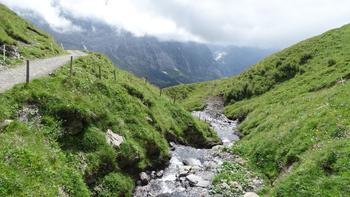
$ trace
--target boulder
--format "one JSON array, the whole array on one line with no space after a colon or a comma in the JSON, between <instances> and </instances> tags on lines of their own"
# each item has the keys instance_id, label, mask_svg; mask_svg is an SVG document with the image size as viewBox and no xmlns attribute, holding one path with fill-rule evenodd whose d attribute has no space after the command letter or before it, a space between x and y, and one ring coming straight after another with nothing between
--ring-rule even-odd
<instances>
[{"instance_id":1,"label":"boulder","mask_svg":"<svg viewBox=\"0 0 350 197\"><path fill-rule=\"evenodd\" d=\"M201 178L201 177L191 174L187 176L186 179L187 180L189 181L190 186L195 187L201 187L205 188L209 186L210 184L210 182Z\"/></svg>"},{"instance_id":2,"label":"boulder","mask_svg":"<svg viewBox=\"0 0 350 197\"><path fill-rule=\"evenodd\" d=\"M252 192L247 192L242 196L245 197L259 197L256 193Z\"/></svg>"},{"instance_id":3,"label":"boulder","mask_svg":"<svg viewBox=\"0 0 350 197\"><path fill-rule=\"evenodd\" d=\"M154 122L152 118L150 116L146 116L146 119L150 124Z\"/></svg>"},{"instance_id":4,"label":"boulder","mask_svg":"<svg viewBox=\"0 0 350 197\"><path fill-rule=\"evenodd\" d=\"M138 175L140 176L140 180L142 185L147 185L149 182L151 178L150 177L147 173L143 172L142 172Z\"/></svg>"},{"instance_id":5,"label":"boulder","mask_svg":"<svg viewBox=\"0 0 350 197\"><path fill-rule=\"evenodd\" d=\"M117 148L124 142L124 138L121 136L113 132L112 130L108 129L106 135L106 139L107 143L111 145L112 147Z\"/></svg>"},{"instance_id":6,"label":"boulder","mask_svg":"<svg viewBox=\"0 0 350 197\"><path fill-rule=\"evenodd\" d=\"M2 129L6 127L12 123L14 121L12 120L7 119L5 120L1 123L0 124L0 129Z\"/></svg>"},{"instance_id":7,"label":"boulder","mask_svg":"<svg viewBox=\"0 0 350 197\"><path fill-rule=\"evenodd\" d=\"M183 160L183 164L187 166L200 166L202 165L201 161L200 161L197 159L192 158L188 158Z\"/></svg>"}]
</instances>

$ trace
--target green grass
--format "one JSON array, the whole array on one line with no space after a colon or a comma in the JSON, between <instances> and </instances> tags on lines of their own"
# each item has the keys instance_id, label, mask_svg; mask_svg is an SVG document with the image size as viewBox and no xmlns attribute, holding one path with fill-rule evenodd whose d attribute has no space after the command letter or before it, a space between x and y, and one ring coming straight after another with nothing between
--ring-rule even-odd
<instances>
[{"instance_id":1,"label":"green grass","mask_svg":"<svg viewBox=\"0 0 350 197\"><path fill-rule=\"evenodd\" d=\"M116 68L107 58L98 54L91 54L88 56L74 60L74 76L69 77L69 66L67 65L58 70L53 76L35 80L28 85L22 84L15 86L12 90L0 95L0 123L5 119L17 119L19 110L28 105L37 107L41 117L39 121L31 120L27 123L20 123L24 129L18 129L12 124L0 133L0 141L4 141L9 145L0 147L0 153L17 148L23 151L28 151L29 156L22 157L22 151L6 154L0 154L0 166L7 165L5 170L0 180L0 194L17 196L26 195L32 195L39 190L43 196L50 196L61 188L67 193L74 196L87 196L91 194L98 196L113 196L124 195L129 196L134 186L133 179L138 172L163 166L169 160L169 140L198 147L210 147L220 142L217 136L207 125L194 118L178 104L173 104L171 99L165 96L159 97L159 89L126 72L117 69L117 80L113 80L113 72ZM105 135L108 128L125 138L125 142L116 150L106 143ZM23 170L41 174L33 179L20 172ZM12 177L17 177L19 184L1 183L5 180L11 180ZM27 189L26 185L35 185L41 190ZM102 80L98 79L98 69L100 65L102 70ZM26 135L29 140L16 138L16 135ZM17 161L6 164L7 159L13 158ZM35 166L30 162L35 161Z\"/></svg>"},{"instance_id":2,"label":"green grass","mask_svg":"<svg viewBox=\"0 0 350 197\"><path fill-rule=\"evenodd\" d=\"M271 56L253 66L252 68L238 76L205 84L186 85L186 89L191 89L202 85L201 89L189 93L182 102L186 105L192 103L188 109L200 105L205 99L196 99L203 95L211 95L205 92L211 88L215 82L218 87L214 94L223 94L226 102L225 113L229 118L240 120L239 131L245 136L233 148L235 152L240 154L248 160L251 168L264 175L268 186L260 193L267 196L349 196L350 192L349 143L350 121L349 94L350 84L350 24L340 28L332 30L321 35L304 41ZM174 86L173 91L178 89Z\"/></svg>"},{"instance_id":3,"label":"green grass","mask_svg":"<svg viewBox=\"0 0 350 197\"><path fill-rule=\"evenodd\" d=\"M211 96L219 95L219 94L223 93L221 90L220 86L222 85L225 80L213 80L215 81L211 81L191 84L184 84L167 88L164 89L165 94L171 98L174 99L175 97L176 102L179 102L186 110L191 111L201 110L205 108L206 106L206 100Z\"/></svg>"},{"instance_id":4,"label":"green grass","mask_svg":"<svg viewBox=\"0 0 350 197\"><path fill-rule=\"evenodd\" d=\"M6 44L7 47L10 46L14 48L17 48L22 58L18 59L14 57L7 57L5 64L10 65L21 63L25 59L30 59L47 57L54 56L65 52L59 47L51 36L35 27L35 26L20 17L15 13L2 4L0 4L0 45ZM0 60L3 61L2 55Z\"/></svg>"}]
</instances>

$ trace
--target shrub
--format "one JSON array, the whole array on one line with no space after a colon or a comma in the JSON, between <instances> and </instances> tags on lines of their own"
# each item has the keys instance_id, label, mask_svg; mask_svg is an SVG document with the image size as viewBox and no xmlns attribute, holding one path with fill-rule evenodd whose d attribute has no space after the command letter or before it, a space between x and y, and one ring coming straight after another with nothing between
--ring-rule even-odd
<instances>
[{"instance_id":1,"label":"shrub","mask_svg":"<svg viewBox=\"0 0 350 197\"><path fill-rule=\"evenodd\" d=\"M95 192L95 195L99 197L107 197L118 196L122 197L127 196L131 196L132 194L132 189L134 188L134 184L132 179L130 177L123 175L119 173L111 173L103 178L98 186L94 188Z\"/></svg>"},{"instance_id":2,"label":"shrub","mask_svg":"<svg viewBox=\"0 0 350 197\"><path fill-rule=\"evenodd\" d=\"M332 66L336 64L336 60L332 59L329 59L328 62L328 66Z\"/></svg>"},{"instance_id":3,"label":"shrub","mask_svg":"<svg viewBox=\"0 0 350 197\"><path fill-rule=\"evenodd\" d=\"M300 59L299 64L302 65L306 64L311 58L312 60L312 55L310 54L306 54L302 55L302 57Z\"/></svg>"}]
</instances>

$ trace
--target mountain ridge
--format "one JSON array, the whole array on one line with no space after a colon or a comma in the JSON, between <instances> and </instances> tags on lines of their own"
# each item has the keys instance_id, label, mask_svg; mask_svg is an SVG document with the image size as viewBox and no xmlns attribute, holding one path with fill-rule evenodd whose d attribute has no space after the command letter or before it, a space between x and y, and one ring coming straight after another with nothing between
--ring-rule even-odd
<instances>
[{"instance_id":1,"label":"mountain ridge","mask_svg":"<svg viewBox=\"0 0 350 197\"><path fill-rule=\"evenodd\" d=\"M247 68L258 60L274 51L272 50L246 48L242 48L242 54L237 53L241 48L233 47L222 47L192 42L161 41L154 37L149 36L139 37L134 36L130 33L121 29L114 28L101 21L78 19L68 14L64 15L75 24L80 25L82 32L59 32L55 31L41 18L32 13L25 12L19 12L25 17L38 25L38 26L54 35L58 42L62 42L65 48L74 49L91 49L106 54L112 61L123 69L131 72L140 77L146 78L153 83L161 87L166 87L183 83L190 83L217 79L226 76L236 74ZM214 53L214 49L226 50L230 54L224 63L215 61Z\"/></svg>"}]
</instances>

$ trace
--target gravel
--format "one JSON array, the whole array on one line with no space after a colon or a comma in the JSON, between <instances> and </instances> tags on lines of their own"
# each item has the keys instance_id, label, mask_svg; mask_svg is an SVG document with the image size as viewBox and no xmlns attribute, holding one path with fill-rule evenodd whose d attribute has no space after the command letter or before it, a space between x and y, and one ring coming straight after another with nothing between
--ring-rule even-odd
<instances>
[{"instance_id":1,"label":"gravel","mask_svg":"<svg viewBox=\"0 0 350 197\"><path fill-rule=\"evenodd\" d=\"M85 56L86 54L80 51L68 51L71 53L67 55L58 56L45 59L39 59L30 61L30 80L32 80L43 76L47 76L61 66L69 62L71 56L76 57ZM0 93L4 92L10 89L15 85L19 83L24 83L26 80L26 63L22 64L13 68L7 69L0 72Z\"/></svg>"}]
</instances>

